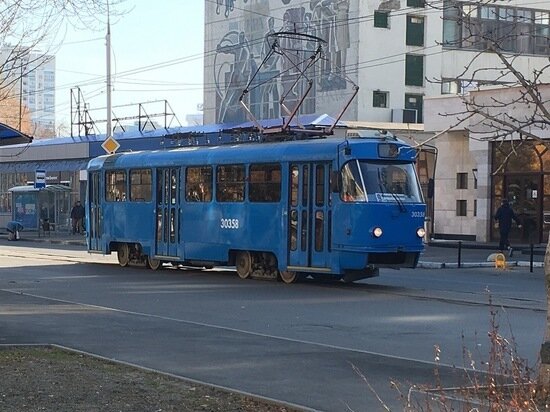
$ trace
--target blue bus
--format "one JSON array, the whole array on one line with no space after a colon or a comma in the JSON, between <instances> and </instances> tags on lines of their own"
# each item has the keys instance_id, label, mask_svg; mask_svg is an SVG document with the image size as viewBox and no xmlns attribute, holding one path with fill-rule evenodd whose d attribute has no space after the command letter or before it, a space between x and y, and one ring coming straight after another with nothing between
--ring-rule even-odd
<instances>
[{"instance_id":1,"label":"blue bus","mask_svg":"<svg viewBox=\"0 0 550 412\"><path fill-rule=\"evenodd\" d=\"M107 254L117 252L119 265L144 264L155 270L166 264L203 267L234 266L240 278L258 277L279 279L289 284L304 276L329 277L351 281L378 275L378 268L414 268L423 249L425 206L415 168L416 150L391 135L372 132L369 137L331 137L302 140L187 147L167 150L131 152L100 156L89 161L86 210L88 248L90 252Z\"/></svg>"}]
</instances>

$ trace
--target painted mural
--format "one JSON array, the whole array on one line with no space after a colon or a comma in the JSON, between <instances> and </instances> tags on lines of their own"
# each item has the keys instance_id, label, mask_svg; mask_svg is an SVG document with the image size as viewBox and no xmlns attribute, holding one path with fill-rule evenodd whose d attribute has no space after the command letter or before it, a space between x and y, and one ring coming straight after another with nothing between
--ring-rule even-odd
<instances>
[{"instance_id":1,"label":"painted mural","mask_svg":"<svg viewBox=\"0 0 550 412\"><path fill-rule=\"evenodd\" d=\"M239 101L244 89L250 90L243 100L257 119L277 118L288 114L281 108L280 101L283 96L286 108L293 108L308 87L308 80L313 81L313 86L300 109L299 114L316 113L318 98L346 90L352 85L347 81L348 75L350 43L350 0L218 0L215 6L216 24L225 23L226 30L216 30L217 35L213 35L215 48L212 66L215 90L216 121L221 123L247 121L246 114ZM308 55L313 55L319 45L313 38L324 39L320 61L308 69L306 79L297 79L308 63ZM271 35L279 32L289 32L306 34L311 37L303 38L284 37L280 39ZM276 46L278 53L268 53Z\"/></svg>"}]
</instances>

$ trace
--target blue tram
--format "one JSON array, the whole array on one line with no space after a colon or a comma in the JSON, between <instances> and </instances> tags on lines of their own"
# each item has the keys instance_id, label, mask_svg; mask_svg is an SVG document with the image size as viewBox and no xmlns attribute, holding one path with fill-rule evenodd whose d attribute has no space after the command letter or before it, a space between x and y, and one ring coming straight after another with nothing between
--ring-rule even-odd
<instances>
[{"instance_id":1,"label":"blue tram","mask_svg":"<svg viewBox=\"0 0 550 412\"><path fill-rule=\"evenodd\" d=\"M415 150L391 135L374 133L369 137L343 138L339 137L266 143L245 143L203 147L185 147L169 150L133 152L101 156L90 161L88 167L88 188L86 209L88 247L90 252L109 254L116 251L121 266L139 262L157 270L165 263L204 267L234 265L240 278L257 277L278 278L290 284L302 276L330 276L347 281L376 276L380 267L414 268L423 249L425 207L415 169Z\"/></svg>"}]
</instances>

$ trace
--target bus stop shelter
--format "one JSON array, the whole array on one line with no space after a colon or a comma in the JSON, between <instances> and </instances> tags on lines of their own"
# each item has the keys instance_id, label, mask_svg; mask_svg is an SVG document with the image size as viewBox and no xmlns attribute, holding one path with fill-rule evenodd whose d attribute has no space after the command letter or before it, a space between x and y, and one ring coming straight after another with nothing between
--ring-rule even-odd
<instances>
[{"instance_id":1,"label":"bus stop shelter","mask_svg":"<svg viewBox=\"0 0 550 412\"><path fill-rule=\"evenodd\" d=\"M33 186L16 186L7 190L12 193L12 221L19 222L27 230L47 231L54 230L60 231L64 230L68 231L70 227L70 215L71 205L70 201L71 187L64 185L46 185L45 187L37 188Z\"/></svg>"},{"instance_id":2,"label":"bus stop shelter","mask_svg":"<svg viewBox=\"0 0 550 412\"><path fill-rule=\"evenodd\" d=\"M0 146L5 146L19 144L29 143L33 140L32 137L28 136L21 132L5 124L0 123Z\"/></svg>"}]
</instances>

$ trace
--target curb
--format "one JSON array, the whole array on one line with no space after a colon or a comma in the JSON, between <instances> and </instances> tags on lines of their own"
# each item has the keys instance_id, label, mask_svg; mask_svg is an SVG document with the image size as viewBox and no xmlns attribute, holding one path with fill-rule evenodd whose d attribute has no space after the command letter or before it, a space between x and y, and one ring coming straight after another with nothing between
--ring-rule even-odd
<instances>
[{"instance_id":1,"label":"curb","mask_svg":"<svg viewBox=\"0 0 550 412\"><path fill-rule=\"evenodd\" d=\"M444 262L439 262L419 261L416 268L431 269L451 269L474 268L492 268L495 266L494 262L462 262L460 268L458 267L458 263ZM507 261L506 263L507 267L530 267L530 261ZM533 268L544 268L544 263L542 262L533 262Z\"/></svg>"}]
</instances>

